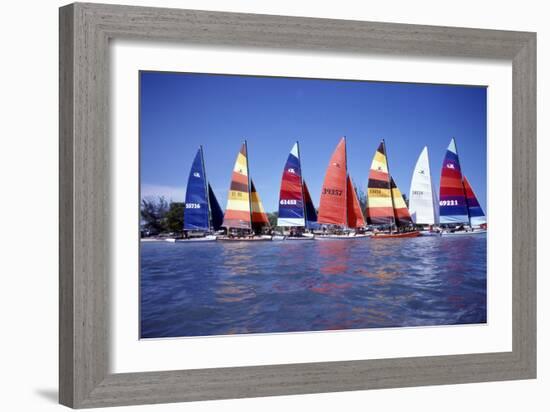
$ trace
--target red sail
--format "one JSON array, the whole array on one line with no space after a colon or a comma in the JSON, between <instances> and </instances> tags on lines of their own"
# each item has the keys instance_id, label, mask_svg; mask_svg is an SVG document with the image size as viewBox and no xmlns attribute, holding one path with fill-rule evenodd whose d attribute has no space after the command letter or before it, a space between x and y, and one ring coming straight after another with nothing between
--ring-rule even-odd
<instances>
[{"instance_id":1,"label":"red sail","mask_svg":"<svg viewBox=\"0 0 550 412\"><path fill-rule=\"evenodd\" d=\"M346 191L347 170L346 159L346 147L345 138L342 138L333 153L328 166L326 172L321 192L318 217L318 223L323 224L331 224L343 226L347 225L346 213L347 200Z\"/></svg>"},{"instance_id":2,"label":"red sail","mask_svg":"<svg viewBox=\"0 0 550 412\"><path fill-rule=\"evenodd\" d=\"M348 175L347 180L347 206L348 228L354 228L363 227L365 226L365 222L358 197L354 187L353 186L350 178Z\"/></svg>"}]
</instances>

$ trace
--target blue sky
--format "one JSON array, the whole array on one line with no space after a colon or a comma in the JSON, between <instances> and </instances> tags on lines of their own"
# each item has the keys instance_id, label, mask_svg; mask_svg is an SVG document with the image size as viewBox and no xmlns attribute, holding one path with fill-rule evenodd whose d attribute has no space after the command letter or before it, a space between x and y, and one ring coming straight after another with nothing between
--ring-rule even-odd
<instances>
[{"instance_id":1,"label":"blue sky","mask_svg":"<svg viewBox=\"0 0 550 412\"><path fill-rule=\"evenodd\" d=\"M365 192L371 161L380 140L385 138L390 171L401 191L408 195L413 168L424 145L428 145L434 186L439 188L439 176L444 154L451 137L456 138L463 173L468 177L484 210L486 211L486 87L373 82L212 75L156 72L141 72L140 107L140 149L142 197L160 195L179 201L183 200L189 170L199 144L204 146L207 177L224 209L232 168L241 143L246 138L248 142L250 174L268 212L277 210L281 174L289 151L296 140L300 142L303 174L317 208L326 166L340 136L347 136L348 168L355 183Z\"/></svg>"}]
</instances>

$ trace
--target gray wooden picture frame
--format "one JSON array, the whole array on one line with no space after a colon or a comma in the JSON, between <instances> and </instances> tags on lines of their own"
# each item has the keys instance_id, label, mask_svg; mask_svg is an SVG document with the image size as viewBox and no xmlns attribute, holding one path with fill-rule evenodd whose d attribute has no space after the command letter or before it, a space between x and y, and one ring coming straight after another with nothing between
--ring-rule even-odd
<instances>
[{"instance_id":1,"label":"gray wooden picture frame","mask_svg":"<svg viewBox=\"0 0 550 412\"><path fill-rule=\"evenodd\" d=\"M296 394L536 378L536 37L534 33L261 15L76 3L60 8L60 202L59 397L62 404L76 408ZM109 40L118 38L182 42L203 45L232 45L283 49L440 56L505 59L513 64L513 210L513 348L510 352L261 366L114 374L109 372L108 318L109 296L109 207Z\"/></svg>"}]
</instances>

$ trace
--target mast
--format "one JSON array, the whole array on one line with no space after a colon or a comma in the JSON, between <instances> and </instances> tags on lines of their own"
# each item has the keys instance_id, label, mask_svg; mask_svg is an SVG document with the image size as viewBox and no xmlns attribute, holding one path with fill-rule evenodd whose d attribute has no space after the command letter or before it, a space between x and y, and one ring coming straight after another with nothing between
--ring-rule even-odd
<instances>
[{"instance_id":1,"label":"mast","mask_svg":"<svg viewBox=\"0 0 550 412\"><path fill-rule=\"evenodd\" d=\"M436 213L438 214L436 211L436 207L439 208L438 202L436 200L435 195L435 191L433 185L432 173L431 168L429 155L429 151L427 146L425 146L426 148L427 158L427 162L429 173L429 180L431 193L432 209L433 225L437 225L438 221ZM410 198L409 201L410 203Z\"/></svg>"},{"instance_id":2,"label":"mast","mask_svg":"<svg viewBox=\"0 0 550 412\"><path fill-rule=\"evenodd\" d=\"M302 202L302 206L304 219L304 232L308 224L307 223L306 205L305 202L303 184L304 184L303 179L303 175L301 157L299 145L299 141L297 140L296 142L298 158L300 165L300 186Z\"/></svg>"},{"instance_id":3,"label":"mast","mask_svg":"<svg viewBox=\"0 0 550 412\"><path fill-rule=\"evenodd\" d=\"M245 138L244 142L246 154L247 177L248 181L248 194L249 206L250 222L251 231L255 231L253 230L252 217L252 213L251 192L251 180L249 170L249 154L247 145L247 141Z\"/></svg>"},{"instance_id":4,"label":"mast","mask_svg":"<svg viewBox=\"0 0 550 412\"><path fill-rule=\"evenodd\" d=\"M392 205L392 209L393 225L397 226L395 222L396 222L395 211L395 207L392 188L391 185L391 175L389 165L387 150L384 139L382 139L382 141L386 158L386 163L388 171L388 178L389 176L388 182L389 192L391 199ZM392 231L393 226L391 224L390 226L390 233L394 233Z\"/></svg>"},{"instance_id":5,"label":"mast","mask_svg":"<svg viewBox=\"0 0 550 412\"><path fill-rule=\"evenodd\" d=\"M344 142L344 152L345 166L346 174L345 195L345 199L344 203L346 206L346 226L343 228L349 227L349 213L348 209L347 204L348 189L347 180L349 176L348 172L347 159L347 147L346 138L347 137L343 136Z\"/></svg>"},{"instance_id":6,"label":"mast","mask_svg":"<svg viewBox=\"0 0 550 412\"><path fill-rule=\"evenodd\" d=\"M208 219L209 229L212 230L212 218L210 200L208 189L208 185L206 173L205 168L206 170L205 165L203 147L204 146L200 145L199 148L201 155L202 172L204 177L204 183L205 193L207 201L208 207Z\"/></svg>"}]
</instances>

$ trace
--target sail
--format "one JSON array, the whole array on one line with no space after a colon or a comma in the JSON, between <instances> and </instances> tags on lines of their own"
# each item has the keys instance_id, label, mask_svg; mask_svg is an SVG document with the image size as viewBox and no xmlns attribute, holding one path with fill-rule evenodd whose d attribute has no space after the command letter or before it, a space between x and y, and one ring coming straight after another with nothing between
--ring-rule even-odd
<instances>
[{"instance_id":1,"label":"sail","mask_svg":"<svg viewBox=\"0 0 550 412\"><path fill-rule=\"evenodd\" d=\"M211 215L211 219L212 227L214 231L220 230L223 222L224 215L210 184L208 182L208 192L209 200Z\"/></svg>"},{"instance_id":2,"label":"sail","mask_svg":"<svg viewBox=\"0 0 550 412\"><path fill-rule=\"evenodd\" d=\"M449 145L443 162L441 174L439 203L440 207L440 223L443 224L469 223L468 211L467 206L458 154L454 138L453 137Z\"/></svg>"},{"instance_id":3,"label":"sail","mask_svg":"<svg viewBox=\"0 0 550 412\"><path fill-rule=\"evenodd\" d=\"M438 193L434 186L432 180L432 193L434 208L434 212L435 224L439 224L440 223L439 212L440 214L439 204Z\"/></svg>"},{"instance_id":4,"label":"sail","mask_svg":"<svg viewBox=\"0 0 550 412\"><path fill-rule=\"evenodd\" d=\"M251 181L251 200L252 220L252 224L255 229L260 229L266 226L270 227L269 221L264 209L259 195L252 180Z\"/></svg>"},{"instance_id":5,"label":"sail","mask_svg":"<svg viewBox=\"0 0 550 412\"><path fill-rule=\"evenodd\" d=\"M365 222L358 197L355 189L348 174L347 181L347 214L348 222L347 227L351 228L365 227Z\"/></svg>"},{"instance_id":6,"label":"sail","mask_svg":"<svg viewBox=\"0 0 550 412\"><path fill-rule=\"evenodd\" d=\"M232 175L230 187L228 194L227 206L225 212L222 226L228 228L251 229L251 214L249 193L250 193L248 177L248 169L247 146L245 141L242 146L235 163Z\"/></svg>"},{"instance_id":7,"label":"sail","mask_svg":"<svg viewBox=\"0 0 550 412\"><path fill-rule=\"evenodd\" d=\"M412 222L411 216L408 209L401 192L395 183L393 177L391 177L391 184L393 201L393 205L395 218L395 222L397 226L406 226L411 224Z\"/></svg>"},{"instance_id":8,"label":"sail","mask_svg":"<svg viewBox=\"0 0 550 412\"><path fill-rule=\"evenodd\" d=\"M327 168L321 192L318 217L319 224L331 224L343 226L347 225L346 210L347 201L346 196L347 173L346 154L346 147L345 138L342 138L333 153Z\"/></svg>"},{"instance_id":9,"label":"sail","mask_svg":"<svg viewBox=\"0 0 550 412\"><path fill-rule=\"evenodd\" d=\"M390 225L395 223L393 206L390 188L390 178L384 141L382 141L379 146L374 156L369 174L367 196L367 221L369 225Z\"/></svg>"},{"instance_id":10,"label":"sail","mask_svg":"<svg viewBox=\"0 0 550 412\"><path fill-rule=\"evenodd\" d=\"M487 223L485 215L467 178L463 175L463 180L466 197L470 219L470 226L479 226Z\"/></svg>"},{"instance_id":11,"label":"sail","mask_svg":"<svg viewBox=\"0 0 550 412\"><path fill-rule=\"evenodd\" d=\"M318 228L317 217L317 213L311 197L305 181L303 181L303 196L305 204L305 210L306 228L311 229Z\"/></svg>"},{"instance_id":12,"label":"sail","mask_svg":"<svg viewBox=\"0 0 550 412\"><path fill-rule=\"evenodd\" d=\"M409 199L409 209L412 220L415 224L430 225L437 223L436 216L436 206L437 204L432 182L429 161L428 148L425 146L417 160L413 173L411 183Z\"/></svg>"},{"instance_id":13,"label":"sail","mask_svg":"<svg viewBox=\"0 0 550 412\"><path fill-rule=\"evenodd\" d=\"M193 162L189 173L186 191L184 218L184 230L206 231L210 229L209 220L209 213L204 163L201 146L197 152Z\"/></svg>"},{"instance_id":14,"label":"sail","mask_svg":"<svg viewBox=\"0 0 550 412\"><path fill-rule=\"evenodd\" d=\"M296 142L290 152L285 165L282 177L279 200L279 209L277 222L277 226L297 226L304 227L305 223L301 168L298 143Z\"/></svg>"}]
</instances>

